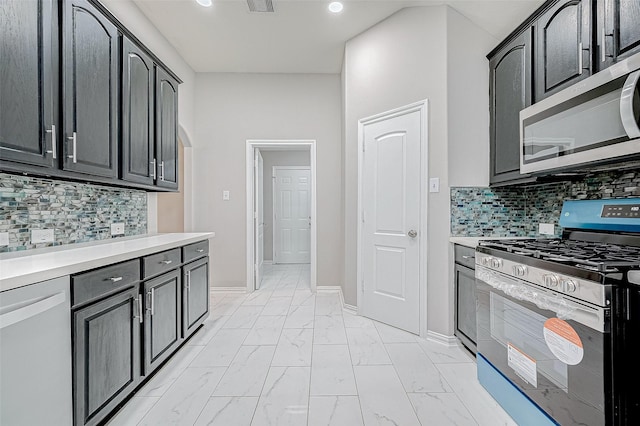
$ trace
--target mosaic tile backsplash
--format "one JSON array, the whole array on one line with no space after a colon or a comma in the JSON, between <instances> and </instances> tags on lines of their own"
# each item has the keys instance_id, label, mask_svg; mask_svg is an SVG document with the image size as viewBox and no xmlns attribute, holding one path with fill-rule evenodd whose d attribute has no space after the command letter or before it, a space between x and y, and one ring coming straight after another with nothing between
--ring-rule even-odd
<instances>
[{"instance_id":1,"label":"mosaic tile backsplash","mask_svg":"<svg viewBox=\"0 0 640 426\"><path fill-rule=\"evenodd\" d=\"M6 252L100 240L111 238L110 231L111 223L123 222L125 226L125 236L147 234L147 194L142 191L60 181L0 173L0 232L9 232L9 246L0 246L0 252ZM55 243L32 244L30 229L51 229L54 229Z\"/></svg>"},{"instance_id":2,"label":"mosaic tile backsplash","mask_svg":"<svg viewBox=\"0 0 640 426\"><path fill-rule=\"evenodd\" d=\"M525 187L484 188L472 187L456 187L451 189L451 236L486 237L511 236L538 236L538 223L554 223L557 236L561 235L562 230L558 225L563 201L569 199L594 199L640 197L640 170L619 172L605 172L589 175L580 181L542 184Z\"/></svg>"}]
</instances>

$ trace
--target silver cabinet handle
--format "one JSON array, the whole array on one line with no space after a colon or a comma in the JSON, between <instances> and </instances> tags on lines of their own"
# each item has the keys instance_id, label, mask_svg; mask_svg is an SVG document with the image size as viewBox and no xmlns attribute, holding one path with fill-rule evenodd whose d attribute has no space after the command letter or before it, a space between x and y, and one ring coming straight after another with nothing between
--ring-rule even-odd
<instances>
[{"instance_id":1,"label":"silver cabinet handle","mask_svg":"<svg viewBox=\"0 0 640 426\"><path fill-rule=\"evenodd\" d=\"M603 26L602 30L601 43L601 62L606 62L606 22ZM606 4L605 7L606 9Z\"/></svg>"},{"instance_id":2,"label":"silver cabinet handle","mask_svg":"<svg viewBox=\"0 0 640 426\"><path fill-rule=\"evenodd\" d=\"M160 179L161 181L165 181L164 172L164 161L161 161L159 166L160 168Z\"/></svg>"},{"instance_id":3,"label":"silver cabinet handle","mask_svg":"<svg viewBox=\"0 0 640 426\"><path fill-rule=\"evenodd\" d=\"M408 232L408 236L412 238L416 238L418 234L416 230L411 230Z\"/></svg>"},{"instance_id":4,"label":"silver cabinet handle","mask_svg":"<svg viewBox=\"0 0 640 426\"><path fill-rule=\"evenodd\" d=\"M139 321L139 323L143 323L144 319L142 302L142 298L140 297L136 298L134 298L134 301L138 303L135 304L137 304L138 316L134 315L134 320L136 317Z\"/></svg>"},{"instance_id":5,"label":"silver cabinet handle","mask_svg":"<svg viewBox=\"0 0 640 426\"><path fill-rule=\"evenodd\" d=\"M117 277L110 277L109 279L114 283L118 282L123 280L123 277L121 276Z\"/></svg>"},{"instance_id":6,"label":"silver cabinet handle","mask_svg":"<svg viewBox=\"0 0 640 426\"><path fill-rule=\"evenodd\" d=\"M152 174L151 176L154 181L156 178L156 159L154 158L152 162L149 163L152 165L151 170Z\"/></svg>"},{"instance_id":7,"label":"silver cabinet handle","mask_svg":"<svg viewBox=\"0 0 640 426\"><path fill-rule=\"evenodd\" d=\"M463 255L462 258L468 260L475 259L475 256Z\"/></svg>"},{"instance_id":8,"label":"silver cabinet handle","mask_svg":"<svg viewBox=\"0 0 640 426\"><path fill-rule=\"evenodd\" d=\"M149 293L148 291L148 295L150 296L150 309L149 307L150 315L153 316L154 314L154 309L155 301L154 303L155 295L155 289L153 288L152 287Z\"/></svg>"},{"instance_id":9,"label":"silver cabinet handle","mask_svg":"<svg viewBox=\"0 0 640 426\"><path fill-rule=\"evenodd\" d=\"M637 85L640 83L640 69L630 74L623 87L620 102L620 112L623 126L630 139L639 138L640 136L640 128L634 112L634 95L636 90L640 90Z\"/></svg>"},{"instance_id":10,"label":"silver cabinet handle","mask_svg":"<svg viewBox=\"0 0 640 426\"><path fill-rule=\"evenodd\" d=\"M164 260L159 263L161 263L167 265L171 264L174 261L170 260Z\"/></svg>"},{"instance_id":11,"label":"silver cabinet handle","mask_svg":"<svg viewBox=\"0 0 640 426\"><path fill-rule=\"evenodd\" d=\"M199 253L203 253L204 251L204 249L197 249L196 252Z\"/></svg>"},{"instance_id":12,"label":"silver cabinet handle","mask_svg":"<svg viewBox=\"0 0 640 426\"><path fill-rule=\"evenodd\" d=\"M55 125L51 125L51 129L45 131L50 134L51 134L51 150L47 150L46 152L52 154L52 158L55 159L57 158L57 144L56 127Z\"/></svg>"},{"instance_id":13,"label":"silver cabinet handle","mask_svg":"<svg viewBox=\"0 0 640 426\"><path fill-rule=\"evenodd\" d=\"M77 163L77 133L73 132L71 137L67 138L72 141L72 154L67 156L70 159L72 159L73 163Z\"/></svg>"},{"instance_id":14,"label":"silver cabinet handle","mask_svg":"<svg viewBox=\"0 0 640 426\"><path fill-rule=\"evenodd\" d=\"M582 75L583 73L583 44L581 41L578 46L578 59L579 75Z\"/></svg>"},{"instance_id":15,"label":"silver cabinet handle","mask_svg":"<svg viewBox=\"0 0 640 426\"><path fill-rule=\"evenodd\" d=\"M188 293L190 293L191 281L191 271L188 271L187 274L187 289Z\"/></svg>"}]
</instances>

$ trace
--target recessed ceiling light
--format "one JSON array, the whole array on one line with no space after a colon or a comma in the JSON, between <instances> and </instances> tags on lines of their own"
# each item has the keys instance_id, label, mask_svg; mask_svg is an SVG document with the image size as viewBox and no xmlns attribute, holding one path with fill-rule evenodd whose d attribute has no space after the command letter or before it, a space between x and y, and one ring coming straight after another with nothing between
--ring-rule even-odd
<instances>
[{"instance_id":1,"label":"recessed ceiling light","mask_svg":"<svg viewBox=\"0 0 640 426\"><path fill-rule=\"evenodd\" d=\"M212 0L196 0L199 5L206 7L211 7L212 5Z\"/></svg>"},{"instance_id":2,"label":"recessed ceiling light","mask_svg":"<svg viewBox=\"0 0 640 426\"><path fill-rule=\"evenodd\" d=\"M330 12L335 13L340 13L343 9L344 7L342 3L337 1L329 4L328 8Z\"/></svg>"}]
</instances>

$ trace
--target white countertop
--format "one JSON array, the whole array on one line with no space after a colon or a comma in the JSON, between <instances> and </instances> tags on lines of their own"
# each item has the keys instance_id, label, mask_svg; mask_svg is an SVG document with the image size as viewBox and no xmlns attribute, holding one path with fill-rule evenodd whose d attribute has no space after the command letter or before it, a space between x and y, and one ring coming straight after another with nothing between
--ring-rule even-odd
<instances>
[{"instance_id":1,"label":"white countertop","mask_svg":"<svg viewBox=\"0 0 640 426\"><path fill-rule=\"evenodd\" d=\"M521 237L507 236L499 237L487 236L482 237L450 237L449 239L451 243L457 244L472 248L476 248L481 240L490 240L513 239L529 239L532 237Z\"/></svg>"},{"instance_id":2,"label":"white countertop","mask_svg":"<svg viewBox=\"0 0 640 426\"><path fill-rule=\"evenodd\" d=\"M214 237L216 233L174 233L172 234L158 234L104 241L86 244L71 245L55 247L17 253L6 253L0 257L0 292L47 280L60 277L154 253Z\"/></svg>"}]
</instances>

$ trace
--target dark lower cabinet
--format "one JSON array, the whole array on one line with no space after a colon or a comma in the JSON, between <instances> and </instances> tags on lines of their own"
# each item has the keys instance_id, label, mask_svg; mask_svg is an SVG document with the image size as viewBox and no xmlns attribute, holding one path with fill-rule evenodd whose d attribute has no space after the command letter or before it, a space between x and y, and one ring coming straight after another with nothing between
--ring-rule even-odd
<instances>
[{"instance_id":1,"label":"dark lower cabinet","mask_svg":"<svg viewBox=\"0 0 640 426\"><path fill-rule=\"evenodd\" d=\"M531 56L532 36L531 28L530 27L490 57L490 184L495 185L528 177L520 174L520 142L519 131L520 125L519 114L522 109L532 104L532 82L531 78L532 68Z\"/></svg>"},{"instance_id":2,"label":"dark lower cabinet","mask_svg":"<svg viewBox=\"0 0 640 426\"><path fill-rule=\"evenodd\" d=\"M121 157L122 179L133 182L152 185L156 177L156 168L154 154L154 63L146 52L127 37L122 37L122 44L122 148Z\"/></svg>"},{"instance_id":3,"label":"dark lower cabinet","mask_svg":"<svg viewBox=\"0 0 640 426\"><path fill-rule=\"evenodd\" d=\"M141 357L140 334L140 309L138 284L135 287L74 312L73 316L74 414L74 425L94 425L98 423L136 388L140 380L140 363Z\"/></svg>"},{"instance_id":4,"label":"dark lower cabinet","mask_svg":"<svg viewBox=\"0 0 640 426\"><path fill-rule=\"evenodd\" d=\"M591 37L592 31L591 14L591 0L561 0L539 18L535 24L535 59L536 69L534 81L535 91L535 103L591 75L592 64Z\"/></svg>"},{"instance_id":5,"label":"dark lower cabinet","mask_svg":"<svg viewBox=\"0 0 640 426\"><path fill-rule=\"evenodd\" d=\"M163 188L172 189L178 189L178 121L177 117L178 105L178 82L168 73L161 67L156 67L156 108L155 112L156 116L156 160L158 164L158 175L156 181L156 185Z\"/></svg>"},{"instance_id":6,"label":"dark lower cabinet","mask_svg":"<svg viewBox=\"0 0 640 426\"><path fill-rule=\"evenodd\" d=\"M111 22L94 6L87 0L64 0L63 29L64 78L63 85L64 120L63 145L64 161L63 166L65 170L112 178L117 178L118 110L119 67L118 42L119 33L116 26Z\"/></svg>"},{"instance_id":7,"label":"dark lower cabinet","mask_svg":"<svg viewBox=\"0 0 640 426\"><path fill-rule=\"evenodd\" d=\"M640 51L640 1L636 0L597 0L597 19L598 27L597 31L598 47L598 58L599 68L603 69L622 59Z\"/></svg>"},{"instance_id":8,"label":"dark lower cabinet","mask_svg":"<svg viewBox=\"0 0 640 426\"><path fill-rule=\"evenodd\" d=\"M183 266L183 337L186 338L192 334L204 320L209 311L209 283L208 285L209 268L208 257L206 257Z\"/></svg>"},{"instance_id":9,"label":"dark lower cabinet","mask_svg":"<svg viewBox=\"0 0 640 426\"><path fill-rule=\"evenodd\" d=\"M181 342L181 296L181 279L180 268L144 283L144 289L146 312L146 319L144 327L144 374L148 375L170 356Z\"/></svg>"},{"instance_id":10,"label":"dark lower cabinet","mask_svg":"<svg viewBox=\"0 0 640 426\"><path fill-rule=\"evenodd\" d=\"M476 302L475 279L475 250L467 247L456 245L455 250L454 278L455 292L454 302L455 304L454 315L455 335L459 338L462 343L474 353L476 353L477 327L476 324Z\"/></svg>"},{"instance_id":11,"label":"dark lower cabinet","mask_svg":"<svg viewBox=\"0 0 640 426\"><path fill-rule=\"evenodd\" d=\"M1 0L0 5L0 16L2 20L0 27L0 50L2 57L0 61L0 159L30 165L41 166L48 168L57 166L58 103L58 59L57 15L58 2L53 0Z\"/></svg>"}]
</instances>

